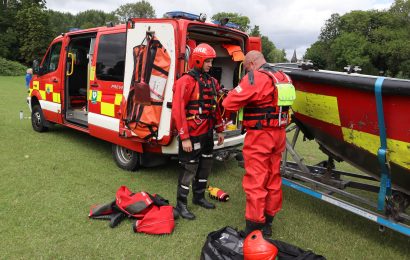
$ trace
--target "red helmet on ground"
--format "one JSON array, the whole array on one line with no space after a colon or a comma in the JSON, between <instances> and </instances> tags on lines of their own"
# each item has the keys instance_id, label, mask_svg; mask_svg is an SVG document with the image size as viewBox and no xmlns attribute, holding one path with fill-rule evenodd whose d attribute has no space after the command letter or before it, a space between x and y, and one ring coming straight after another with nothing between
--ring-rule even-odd
<instances>
[{"instance_id":1,"label":"red helmet on ground","mask_svg":"<svg viewBox=\"0 0 410 260\"><path fill-rule=\"evenodd\" d=\"M263 238L262 232L259 230L255 230L247 236L244 242L243 249L244 256L244 260L272 260L276 259L278 251L277 247Z\"/></svg>"},{"instance_id":2,"label":"red helmet on ground","mask_svg":"<svg viewBox=\"0 0 410 260\"><path fill-rule=\"evenodd\" d=\"M214 49L208 44L204 43L202 43L197 46L196 46L191 55L190 60L190 64L194 67L198 69L202 69L205 60L208 59L214 58L216 57L216 53Z\"/></svg>"}]
</instances>

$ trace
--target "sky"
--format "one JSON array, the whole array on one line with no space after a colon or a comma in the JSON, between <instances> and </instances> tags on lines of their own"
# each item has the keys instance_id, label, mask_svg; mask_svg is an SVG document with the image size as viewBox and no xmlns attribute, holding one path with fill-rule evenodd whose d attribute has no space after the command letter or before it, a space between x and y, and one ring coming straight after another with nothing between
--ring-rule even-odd
<instances>
[{"instance_id":1,"label":"sky","mask_svg":"<svg viewBox=\"0 0 410 260\"><path fill-rule=\"evenodd\" d=\"M169 11L182 11L196 14L203 13L207 14L208 20L215 14L219 12L232 12L249 17L251 23L251 27L258 25L262 34L268 37L275 45L278 49L285 49L288 59L290 59L295 49L298 59L302 58L307 48L317 40L321 29L333 13L344 14L354 10L384 10L389 8L395 0L280 0L204 0L200 1L196 0L145 0L153 6L157 17L162 17L163 14ZM79 12L91 9L101 10L107 12L113 11L121 5L128 3L134 3L138 1L116 0L47 0L47 8L53 10L75 14Z\"/></svg>"}]
</instances>

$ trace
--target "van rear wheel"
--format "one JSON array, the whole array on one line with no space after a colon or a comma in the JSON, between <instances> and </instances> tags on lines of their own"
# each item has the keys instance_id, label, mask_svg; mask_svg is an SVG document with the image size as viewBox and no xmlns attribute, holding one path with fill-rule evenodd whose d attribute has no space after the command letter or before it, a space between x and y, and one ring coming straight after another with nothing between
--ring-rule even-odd
<instances>
[{"instance_id":1,"label":"van rear wheel","mask_svg":"<svg viewBox=\"0 0 410 260\"><path fill-rule=\"evenodd\" d=\"M114 144L112 146L112 151L113 157L117 165L121 168L128 171L136 171L139 169L140 165L140 153L134 151L118 145Z\"/></svg>"},{"instance_id":2,"label":"van rear wheel","mask_svg":"<svg viewBox=\"0 0 410 260\"><path fill-rule=\"evenodd\" d=\"M31 120L33 129L38 132L43 132L48 130L48 127L45 125L47 124L45 119L41 108L40 105L34 105L32 109Z\"/></svg>"}]
</instances>

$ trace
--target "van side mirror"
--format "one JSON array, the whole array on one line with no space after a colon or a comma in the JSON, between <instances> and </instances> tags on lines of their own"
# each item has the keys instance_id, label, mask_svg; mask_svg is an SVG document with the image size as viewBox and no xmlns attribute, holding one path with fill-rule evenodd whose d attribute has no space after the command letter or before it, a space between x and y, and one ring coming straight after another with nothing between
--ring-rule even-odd
<instances>
[{"instance_id":1,"label":"van side mirror","mask_svg":"<svg viewBox=\"0 0 410 260\"><path fill-rule=\"evenodd\" d=\"M39 62L38 60L34 60L33 63L32 70L33 68L33 74L34 74L38 75L40 71Z\"/></svg>"}]
</instances>

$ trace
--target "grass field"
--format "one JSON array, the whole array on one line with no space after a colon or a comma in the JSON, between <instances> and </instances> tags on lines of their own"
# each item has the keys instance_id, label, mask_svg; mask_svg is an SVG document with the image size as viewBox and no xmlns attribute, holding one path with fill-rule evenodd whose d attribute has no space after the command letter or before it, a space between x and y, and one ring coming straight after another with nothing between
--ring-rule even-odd
<instances>
[{"instance_id":1,"label":"grass field","mask_svg":"<svg viewBox=\"0 0 410 260\"><path fill-rule=\"evenodd\" d=\"M23 110L24 116L29 117L23 77L0 77L0 134L1 138L0 197L0 259L55 259L59 258L94 259L98 258L113 259L199 259L200 252L208 233L227 225L242 229L244 225L244 210L245 200L241 185L244 170L237 167L236 161L216 162L210 180L212 185L222 188L230 193L231 199L228 203L217 203L217 210L206 210L190 204L190 208L197 216L196 221L178 220L173 235L157 236L132 233L130 221L126 220L117 228L111 229L105 221L89 220L87 216L91 205L113 201L118 186L127 185L133 192L142 190L160 194L174 204L178 172L178 164L174 162L162 167L146 169L133 173L120 170L111 158L111 145L76 131L58 125L45 133L33 132L29 119L19 120L19 111ZM284 205L274 222L274 238L288 242L323 255L330 259L410 259L410 238L390 230L380 233L377 224L284 186ZM324 158L313 143L304 143L304 152L308 162Z\"/></svg>"}]
</instances>

